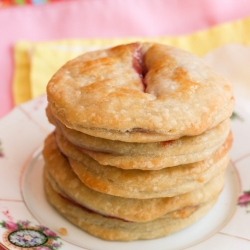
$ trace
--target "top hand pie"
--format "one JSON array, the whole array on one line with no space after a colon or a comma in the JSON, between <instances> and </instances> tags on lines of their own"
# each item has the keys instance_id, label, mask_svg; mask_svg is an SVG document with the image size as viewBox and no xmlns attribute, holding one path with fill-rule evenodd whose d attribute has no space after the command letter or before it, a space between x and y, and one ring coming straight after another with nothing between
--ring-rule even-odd
<instances>
[{"instance_id":1,"label":"top hand pie","mask_svg":"<svg viewBox=\"0 0 250 250\"><path fill-rule=\"evenodd\" d=\"M50 108L54 116L69 128L97 137L128 142L153 142L178 139L183 136L193 136L198 135L216 126L229 117L233 111L234 100L230 84L223 78L206 65L197 57L179 49L164 45L149 43L133 43L104 50L87 53L65 64L52 78L47 87L47 91Z\"/></svg>"}]
</instances>

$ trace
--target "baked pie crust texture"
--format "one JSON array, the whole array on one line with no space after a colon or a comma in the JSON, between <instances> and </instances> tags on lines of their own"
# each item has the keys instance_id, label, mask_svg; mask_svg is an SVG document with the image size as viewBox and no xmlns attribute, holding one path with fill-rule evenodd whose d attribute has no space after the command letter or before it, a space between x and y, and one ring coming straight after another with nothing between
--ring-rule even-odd
<instances>
[{"instance_id":1,"label":"baked pie crust texture","mask_svg":"<svg viewBox=\"0 0 250 250\"><path fill-rule=\"evenodd\" d=\"M154 239L174 233L194 223L202 217L214 206L224 186L226 169L229 162L229 152L233 140L230 128L230 119L234 106L233 92L229 82L204 63L201 59L183 50L162 44L137 42L97 51L86 53L68 62L57 71L47 85L48 105L46 111L49 122L55 126L55 131L46 137L43 152L45 162L44 171L44 187L48 202L69 221L90 234L106 240L128 241L142 239Z\"/></svg>"},{"instance_id":2,"label":"baked pie crust texture","mask_svg":"<svg viewBox=\"0 0 250 250\"><path fill-rule=\"evenodd\" d=\"M216 126L230 116L233 110L234 102L231 85L222 77L209 67L199 58L185 51L165 45L148 43L133 43L104 50L87 53L65 64L52 78L49 82L47 88L48 99L53 115L69 128L91 135L112 140L118 140L132 142L148 142L178 139L183 136L194 136Z\"/></svg>"}]
</instances>

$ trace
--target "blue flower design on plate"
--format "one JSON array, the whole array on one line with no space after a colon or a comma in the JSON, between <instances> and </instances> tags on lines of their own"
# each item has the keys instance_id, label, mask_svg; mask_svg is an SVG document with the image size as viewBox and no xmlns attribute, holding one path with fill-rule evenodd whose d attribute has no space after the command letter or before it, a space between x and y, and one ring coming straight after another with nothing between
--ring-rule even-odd
<instances>
[{"instance_id":1,"label":"blue flower design on plate","mask_svg":"<svg viewBox=\"0 0 250 250\"><path fill-rule=\"evenodd\" d=\"M10 242L15 245L22 247L32 247L39 246L44 244L48 241L48 237L43 233L42 232L31 229L20 229L22 230L17 230L10 233L8 237Z\"/></svg>"}]
</instances>

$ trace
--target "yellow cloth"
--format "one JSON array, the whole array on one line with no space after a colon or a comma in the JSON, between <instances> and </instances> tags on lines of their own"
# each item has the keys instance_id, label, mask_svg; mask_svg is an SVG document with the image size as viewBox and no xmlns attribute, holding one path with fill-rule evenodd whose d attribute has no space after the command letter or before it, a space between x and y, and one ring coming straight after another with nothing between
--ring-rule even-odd
<instances>
[{"instance_id":1,"label":"yellow cloth","mask_svg":"<svg viewBox=\"0 0 250 250\"><path fill-rule=\"evenodd\" d=\"M202 56L211 50L228 43L240 43L244 45L250 44L250 18L237 21L216 26L207 30L188 35L175 37L139 38L105 39L77 40L66 40L43 42L39 42L37 43L25 41L18 42L15 46L15 67L13 87L15 104L21 103L36 97L46 92L46 86L49 80L56 71L67 61L87 51L103 48L123 43L128 43L136 41L152 41L165 44L172 45L191 52L200 56Z\"/></svg>"}]
</instances>

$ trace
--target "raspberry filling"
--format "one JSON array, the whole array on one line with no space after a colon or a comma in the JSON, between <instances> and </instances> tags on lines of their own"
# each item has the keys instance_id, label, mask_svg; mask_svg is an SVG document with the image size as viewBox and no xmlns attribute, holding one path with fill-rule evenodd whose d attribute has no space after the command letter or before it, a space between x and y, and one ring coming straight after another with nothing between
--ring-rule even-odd
<instances>
[{"instance_id":1,"label":"raspberry filling","mask_svg":"<svg viewBox=\"0 0 250 250\"><path fill-rule=\"evenodd\" d=\"M165 147L172 145L174 142L174 140L170 140L168 141L164 141L162 142L162 146Z\"/></svg>"},{"instance_id":2,"label":"raspberry filling","mask_svg":"<svg viewBox=\"0 0 250 250\"><path fill-rule=\"evenodd\" d=\"M138 45L135 50L133 54L132 67L133 65L134 70L138 73L139 77L140 77L144 92L145 92L147 85L145 78L147 71L147 69L144 63L143 58L143 54L140 46Z\"/></svg>"}]
</instances>

